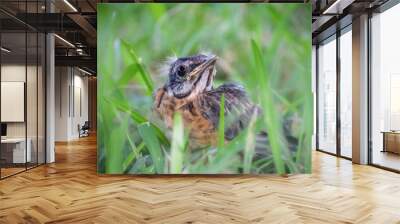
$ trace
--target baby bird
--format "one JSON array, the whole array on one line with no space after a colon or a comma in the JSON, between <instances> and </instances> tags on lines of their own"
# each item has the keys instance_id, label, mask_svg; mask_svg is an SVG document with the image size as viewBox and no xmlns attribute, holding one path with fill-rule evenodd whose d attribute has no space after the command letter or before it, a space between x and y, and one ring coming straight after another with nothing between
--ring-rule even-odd
<instances>
[{"instance_id":1,"label":"baby bird","mask_svg":"<svg viewBox=\"0 0 400 224\"><path fill-rule=\"evenodd\" d=\"M225 130L225 141L231 140L239 134L248 124L254 113L258 113L258 107L250 101L243 87L235 84L224 84L216 88L213 87L213 80L216 73L216 65L217 57L213 55L197 54L199 55L178 58L169 65L168 78L167 83L156 91L154 102L154 109L164 122L168 128L172 128L173 124L173 117L176 112L182 114L184 125L189 131L189 142L191 147L215 146L217 143L217 134L219 119L220 102L223 94L225 101L224 114L228 121Z\"/></svg>"}]
</instances>

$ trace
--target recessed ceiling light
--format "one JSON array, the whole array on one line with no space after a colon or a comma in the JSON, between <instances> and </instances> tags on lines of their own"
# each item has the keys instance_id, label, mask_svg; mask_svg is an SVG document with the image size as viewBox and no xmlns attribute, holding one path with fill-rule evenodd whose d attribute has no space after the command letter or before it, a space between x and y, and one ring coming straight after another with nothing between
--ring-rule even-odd
<instances>
[{"instance_id":1,"label":"recessed ceiling light","mask_svg":"<svg viewBox=\"0 0 400 224\"><path fill-rule=\"evenodd\" d=\"M326 15L327 14L342 14L344 9L346 8L354 2L356 0L336 0L325 10L324 10L322 14Z\"/></svg>"},{"instance_id":2,"label":"recessed ceiling light","mask_svg":"<svg viewBox=\"0 0 400 224\"><path fill-rule=\"evenodd\" d=\"M56 34L53 35L65 43L73 48L75 48L75 45L74 45L70 42L60 36Z\"/></svg>"},{"instance_id":3,"label":"recessed ceiling light","mask_svg":"<svg viewBox=\"0 0 400 224\"><path fill-rule=\"evenodd\" d=\"M93 75L89 72L85 70L78 67L78 71L79 70L84 73L90 76L91 76Z\"/></svg>"},{"instance_id":4,"label":"recessed ceiling light","mask_svg":"<svg viewBox=\"0 0 400 224\"><path fill-rule=\"evenodd\" d=\"M1 51L3 51L7 53L10 53L12 51L4 47L1 47Z\"/></svg>"},{"instance_id":5,"label":"recessed ceiling light","mask_svg":"<svg viewBox=\"0 0 400 224\"><path fill-rule=\"evenodd\" d=\"M78 10L67 0L63 0L65 4L67 4L74 12L78 12Z\"/></svg>"}]
</instances>

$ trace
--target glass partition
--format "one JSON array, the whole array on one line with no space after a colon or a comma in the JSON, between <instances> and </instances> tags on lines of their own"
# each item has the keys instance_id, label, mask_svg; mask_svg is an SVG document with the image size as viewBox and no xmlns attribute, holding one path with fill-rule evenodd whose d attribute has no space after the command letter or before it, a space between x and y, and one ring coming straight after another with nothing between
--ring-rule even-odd
<instances>
[{"instance_id":1,"label":"glass partition","mask_svg":"<svg viewBox=\"0 0 400 224\"><path fill-rule=\"evenodd\" d=\"M27 96L26 100L27 122L27 150L31 151L30 156L30 160L27 164L28 168L32 167L37 165L38 155L38 143L37 139L38 125L38 119L37 121L38 113L38 100L37 102L38 94L37 82L38 78L38 65L37 67L38 59L38 51L37 47L38 43L38 37L37 33L32 31L28 31L27 36Z\"/></svg>"},{"instance_id":2,"label":"glass partition","mask_svg":"<svg viewBox=\"0 0 400 224\"><path fill-rule=\"evenodd\" d=\"M1 123L2 129L1 146L1 174L3 178L25 170L26 168L26 162L31 162L31 152L27 144L26 137L27 130L26 121L26 79L27 71L26 62L27 58L26 45L26 32L14 32L4 33L1 34L1 46L3 50L1 52L1 104L0 108L1 112Z\"/></svg>"},{"instance_id":3,"label":"glass partition","mask_svg":"<svg viewBox=\"0 0 400 224\"><path fill-rule=\"evenodd\" d=\"M371 159L372 164L400 171L400 105L399 101L400 91L400 65L399 61L400 43L400 34L397 27L400 20L400 5L397 5L379 14L374 15L371 19L372 60L371 85L371 116L371 138L372 142Z\"/></svg>"},{"instance_id":4,"label":"glass partition","mask_svg":"<svg viewBox=\"0 0 400 224\"><path fill-rule=\"evenodd\" d=\"M46 55L45 48L46 40L44 34L32 27L17 20L11 16L0 12L0 20L7 20L7 24L0 21L0 44L1 48L0 67L0 91L1 95L0 100L1 141L0 148L0 177L1 179L37 166L37 165L45 163L45 70L45 63ZM18 3L19 13L27 12L32 13L40 12L43 8L38 5L43 5L44 1L34 1L28 2L28 7L25 0ZM4 4L0 2L0 7Z\"/></svg>"},{"instance_id":5,"label":"glass partition","mask_svg":"<svg viewBox=\"0 0 400 224\"><path fill-rule=\"evenodd\" d=\"M334 36L324 43L320 44L318 48L318 94L318 131L317 135L318 139L318 149L324 151L331 153L336 153L336 83L336 37Z\"/></svg>"},{"instance_id":6,"label":"glass partition","mask_svg":"<svg viewBox=\"0 0 400 224\"><path fill-rule=\"evenodd\" d=\"M340 37L340 151L341 155L348 158L352 158L352 35L351 26L348 26L342 33Z\"/></svg>"}]
</instances>

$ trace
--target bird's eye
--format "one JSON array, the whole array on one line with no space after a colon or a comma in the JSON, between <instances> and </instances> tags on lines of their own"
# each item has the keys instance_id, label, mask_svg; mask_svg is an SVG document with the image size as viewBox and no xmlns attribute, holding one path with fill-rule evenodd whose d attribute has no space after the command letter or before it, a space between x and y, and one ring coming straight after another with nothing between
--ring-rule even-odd
<instances>
[{"instance_id":1,"label":"bird's eye","mask_svg":"<svg viewBox=\"0 0 400 224\"><path fill-rule=\"evenodd\" d=\"M181 65L177 68L177 72L178 76L182 77L185 76L186 72L185 67Z\"/></svg>"}]
</instances>

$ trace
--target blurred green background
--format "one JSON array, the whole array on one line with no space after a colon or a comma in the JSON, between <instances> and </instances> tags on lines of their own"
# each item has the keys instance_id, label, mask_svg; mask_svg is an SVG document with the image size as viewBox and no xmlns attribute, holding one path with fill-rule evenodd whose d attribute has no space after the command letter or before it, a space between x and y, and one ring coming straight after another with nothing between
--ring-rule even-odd
<instances>
[{"instance_id":1,"label":"blurred green background","mask_svg":"<svg viewBox=\"0 0 400 224\"><path fill-rule=\"evenodd\" d=\"M197 4L173 4L143 3L141 4L98 4L98 172L119 174L124 173L141 174L154 173L309 173L311 169L311 144L313 109L311 85L311 4ZM259 104L264 113L263 118L258 120L231 142L226 144L222 143L215 148L210 147L195 153L188 150L185 143L181 118L176 116L173 131L167 130L163 125L152 113L153 92L164 84L168 77L159 70L167 58L171 56L183 57L201 52L211 52L219 57L215 87L226 82L235 82L243 85L255 103ZM261 131L267 132L270 139L265 148L271 152L264 158L254 160L255 143L255 135ZM297 140L294 154L290 152L285 136L291 136ZM283 127L287 118L292 121L288 131Z\"/></svg>"}]
</instances>

